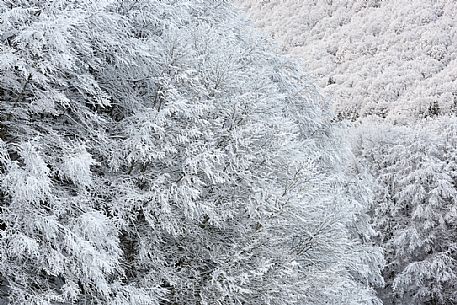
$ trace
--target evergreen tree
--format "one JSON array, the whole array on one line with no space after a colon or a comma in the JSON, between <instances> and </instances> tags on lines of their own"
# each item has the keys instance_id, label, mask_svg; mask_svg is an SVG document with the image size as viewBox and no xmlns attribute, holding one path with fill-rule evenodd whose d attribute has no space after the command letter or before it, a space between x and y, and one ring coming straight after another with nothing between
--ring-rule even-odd
<instances>
[{"instance_id":1,"label":"evergreen tree","mask_svg":"<svg viewBox=\"0 0 457 305\"><path fill-rule=\"evenodd\" d=\"M388 264L384 271L387 286L384 292L386 304L451 304L456 302L455 285L457 280L456 247L454 231L456 227L455 218L457 191L452 159L448 159L449 147L449 136L455 133L457 126L455 119L445 117L437 121L424 122L422 128L414 130L406 127L392 126L385 126L380 134L378 126L367 130L367 124L360 132L361 141L360 152L377 175L378 187L376 198L377 203L374 210L377 229L381 232L380 241L384 248Z\"/></svg>"}]
</instances>

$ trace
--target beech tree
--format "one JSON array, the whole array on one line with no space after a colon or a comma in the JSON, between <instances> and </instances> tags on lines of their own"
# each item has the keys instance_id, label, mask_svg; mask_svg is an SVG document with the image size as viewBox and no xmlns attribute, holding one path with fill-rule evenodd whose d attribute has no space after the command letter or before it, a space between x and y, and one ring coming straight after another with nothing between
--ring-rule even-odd
<instances>
[{"instance_id":1,"label":"beech tree","mask_svg":"<svg viewBox=\"0 0 457 305\"><path fill-rule=\"evenodd\" d=\"M341 163L343 158L350 158L336 139L328 104L293 61L278 54L226 1L82 0L75 1L5 0L0 2L1 55L0 66L0 171L1 175L0 230L0 299L11 304L339 304L378 304L371 283L380 282L381 253L357 235L370 235L365 202L359 185L351 184L359 195L352 197L348 184L356 178Z\"/></svg>"}]
</instances>

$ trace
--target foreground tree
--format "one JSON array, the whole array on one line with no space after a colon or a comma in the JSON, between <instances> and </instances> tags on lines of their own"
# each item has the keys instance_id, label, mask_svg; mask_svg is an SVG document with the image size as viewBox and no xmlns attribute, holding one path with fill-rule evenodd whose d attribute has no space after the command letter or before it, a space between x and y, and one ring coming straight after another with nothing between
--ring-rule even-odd
<instances>
[{"instance_id":1,"label":"foreground tree","mask_svg":"<svg viewBox=\"0 0 457 305\"><path fill-rule=\"evenodd\" d=\"M344 172L340 159L343 155L330 127L328 106L294 63L276 55L265 40L253 33L225 1L90 1L39 1L0 1L1 30L0 107L1 138L0 143L1 200L0 205L0 296L13 304L339 304L373 304L377 302L369 284L379 281L380 256L357 234L370 235L366 226L364 197L351 197L347 186L352 177Z\"/></svg>"}]
</instances>

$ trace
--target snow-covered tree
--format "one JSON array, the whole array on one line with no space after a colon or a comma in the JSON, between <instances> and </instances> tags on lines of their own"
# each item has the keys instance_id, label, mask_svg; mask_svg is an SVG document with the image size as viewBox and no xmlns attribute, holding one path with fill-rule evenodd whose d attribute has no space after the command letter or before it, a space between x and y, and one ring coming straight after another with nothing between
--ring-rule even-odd
<instances>
[{"instance_id":1,"label":"snow-covered tree","mask_svg":"<svg viewBox=\"0 0 457 305\"><path fill-rule=\"evenodd\" d=\"M350 173L344 173L341 159L347 156L336 139L330 120L329 106L294 62L277 54L226 1L74 0L2 0L0 4L0 253L0 298L14 304L272 304L377 304L371 285L379 281L380 254L357 234L370 235L365 214L365 198Z\"/></svg>"},{"instance_id":2,"label":"snow-covered tree","mask_svg":"<svg viewBox=\"0 0 457 305\"><path fill-rule=\"evenodd\" d=\"M384 293L387 304L452 304L456 302L457 264L456 239L455 241L457 192L455 174L455 161L449 158L450 144L455 142L455 133L457 129L457 121L453 118L445 117L439 120L423 122L422 126L414 128L395 126L384 126L379 133L379 125L368 128L368 124L364 124L358 135L358 150L377 175L378 186L375 198L377 202L374 209L376 226L381 233L380 242L384 247L388 264L384 272L387 284Z\"/></svg>"},{"instance_id":3,"label":"snow-covered tree","mask_svg":"<svg viewBox=\"0 0 457 305\"><path fill-rule=\"evenodd\" d=\"M370 179L363 180L371 174L375 180L371 185L374 195L373 214L376 228L380 233L378 244L384 248L387 261L384 277L387 285L380 295L385 304L456 304L455 231L454 211L457 197L455 166L456 123L454 118L456 108L456 30L455 25L457 3L452 1L335 0L329 1L304 0L264 1L238 0L238 4L248 12L257 25L272 36L288 52L302 59L306 70L311 73L325 93L333 102L337 120L349 119L356 122L354 128L349 128L347 133L353 141L353 151L361 163L361 178L366 187L370 188ZM369 175L364 174L364 168L369 170Z\"/></svg>"}]
</instances>

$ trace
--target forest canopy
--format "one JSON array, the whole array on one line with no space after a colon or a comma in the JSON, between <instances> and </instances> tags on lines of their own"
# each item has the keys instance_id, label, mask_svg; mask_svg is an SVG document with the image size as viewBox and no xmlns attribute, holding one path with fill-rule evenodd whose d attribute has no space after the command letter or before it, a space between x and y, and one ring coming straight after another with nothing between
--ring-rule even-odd
<instances>
[{"instance_id":1,"label":"forest canopy","mask_svg":"<svg viewBox=\"0 0 457 305\"><path fill-rule=\"evenodd\" d=\"M383 262L381 251L370 243L373 234L366 212L371 194L354 174L358 165L333 123L330 106L295 62L282 55L226 1L120 0L1 0L0 8L0 303L36 305L73 304L147 305L262 304L380 304L373 288L383 283L380 272Z\"/></svg>"}]
</instances>

